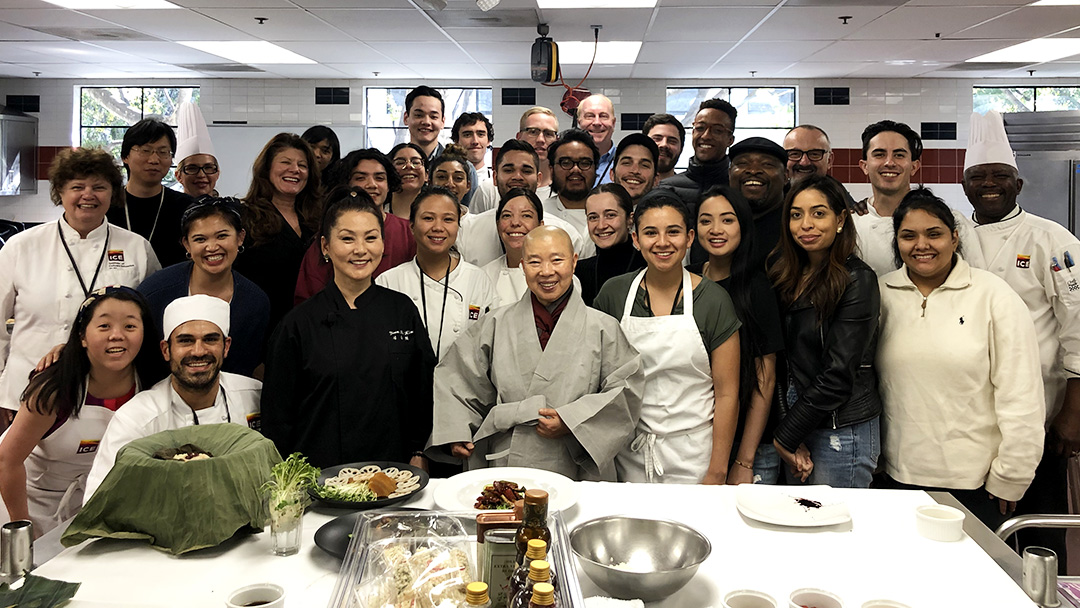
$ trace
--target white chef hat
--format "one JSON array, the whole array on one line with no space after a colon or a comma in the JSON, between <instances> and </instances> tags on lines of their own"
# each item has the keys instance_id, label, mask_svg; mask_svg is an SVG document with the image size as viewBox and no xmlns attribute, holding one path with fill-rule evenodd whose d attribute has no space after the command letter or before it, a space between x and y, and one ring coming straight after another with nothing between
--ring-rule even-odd
<instances>
[{"instance_id":1,"label":"white chef hat","mask_svg":"<svg viewBox=\"0 0 1080 608\"><path fill-rule=\"evenodd\" d=\"M166 307L163 317L163 335L167 341L175 329L184 323L195 320L207 321L217 325L224 335L228 336L230 328L230 304L216 297L203 294L197 294L176 299Z\"/></svg>"},{"instance_id":2,"label":"white chef hat","mask_svg":"<svg viewBox=\"0 0 1080 608\"><path fill-rule=\"evenodd\" d=\"M197 154L215 155L214 147L210 137L206 123L199 107L190 102L183 102L177 110L178 132L178 143L175 157L179 163L188 157Z\"/></svg>"},{"instance_id":3,"label":"white chef hat","mask_svg":"<svg viewBox=\"0 0 1080 608\"><path fill-rule=\"evenodd\" d=\"M983 164L1004 164L1017 168L1013 151L1008 141L1002 116L996 111L992 110L983 115L973 112L970 122L970 132L965 160L964 169Z\"/></svg>"}]
</instances>

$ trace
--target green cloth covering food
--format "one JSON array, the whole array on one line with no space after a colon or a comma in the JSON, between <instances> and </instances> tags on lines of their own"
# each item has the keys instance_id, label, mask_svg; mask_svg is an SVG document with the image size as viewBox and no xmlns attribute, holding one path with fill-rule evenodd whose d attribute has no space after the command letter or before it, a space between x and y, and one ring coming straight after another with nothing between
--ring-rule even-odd
<instances>
[{"instance_id":1,"label":"green cloth covering food","mask_svg":"<svg viewBox=\"0 0 1080 608\"><path fill-rule=\"evenodd\" d=\"M273 443L257 432L236 424L213 424L187 427L158 433L129 443L118 452L115 464L98 489L63 534L61 541L64 546L73 546L94 537L134 539L148 539L154 547L176 554L217 545L233 536L238 529L248 526L262 530L267 521L266 495L260 489L271 477L271 468L282 460ZM210 459L187 462L159 460L152 456L160 450L179 447L185 444L194 444L215 455Z\"/></svg>"}]
</instances>

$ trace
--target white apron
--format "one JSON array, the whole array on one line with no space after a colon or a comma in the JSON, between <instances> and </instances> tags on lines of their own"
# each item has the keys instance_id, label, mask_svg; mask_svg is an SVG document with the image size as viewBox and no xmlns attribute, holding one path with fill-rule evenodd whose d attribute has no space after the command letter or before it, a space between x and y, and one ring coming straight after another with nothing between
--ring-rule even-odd
<instances>
[{"instance_id":1,"label":"white apron","mask_svg":"<svg viewBox=\"0 0 1080 608\"><path fill-rule=\"evenodd\" d=\"M77 513L82 505L87 477L96 455L98 446L114 413L105 406L83 405L77 418L70 418L50 435L39 442L25 462L27 485L28 509L37 534L44 534Z\"/></svg>"},{"instance_id":2,"label":"white apron","mask_svg":"<svg viewBox=\"0 0 1080 608\"><path fill-rule=\"evenodd\" d=\"M707 471L711 456L714 395L710 361L693 316L693 298L691 274L683 269L683 312L679 315L651 317L633 317L631 313L639 286L646 271L642 270L631 284L620 323L628 340L641 355L646 380L641 415L634 440L616 456L616 464L619 481L658 483L700 483Z\"/></svg>"}]
</instances>

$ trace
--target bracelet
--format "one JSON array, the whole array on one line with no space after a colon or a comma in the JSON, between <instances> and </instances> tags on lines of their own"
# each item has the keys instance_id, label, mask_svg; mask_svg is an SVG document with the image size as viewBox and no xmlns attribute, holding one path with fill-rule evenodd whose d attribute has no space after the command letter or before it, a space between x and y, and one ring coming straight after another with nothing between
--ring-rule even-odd
<instances>
[{"instance_id":1,"label":"bracelet","mask_svg":"<svg viewBox=\"0 0 1080 608\"><path fill-rule=\"evenodd\" d=\"M426 457L423 451L415 451L411 453L411 457Z\"/></svg>"},{"instance_id":2,"label":"bracelet","mask_svg":"<svg viewBox=\"0 0 1080 608\"><path fill-rule=\"evenodd\" d=\"M734 459L734 463L744 468L752 471L753 470L753 466L745 463L738 459Z\"/></svg>"}]
</instances>

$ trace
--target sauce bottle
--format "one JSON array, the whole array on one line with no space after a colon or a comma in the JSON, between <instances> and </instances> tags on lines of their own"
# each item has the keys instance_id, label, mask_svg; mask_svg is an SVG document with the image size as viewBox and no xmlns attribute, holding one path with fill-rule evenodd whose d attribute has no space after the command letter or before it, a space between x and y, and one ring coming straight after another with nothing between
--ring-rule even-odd
<instances>
[{"instance_id":1,"label":"sauce bottle","mask_svg":"<svg viewBox=\"0 0 1080 608\"><path fill-rule=\"evenodd\" d=\"M530 602L528 604L528 608L549 608L557 606L554 596L554 587L548 583L537 583L533 590Z\"/></svg>"},{"instance_id":2,"label":"sauce bottle","mask_svg":"<svg viewBox=\"0 0 1080 608\"><path fill-rule=\"evenodd\" d=\"M528 547L528 540L539 539L549 543L551 539L551 533L547 524L548 494L545 490L531 489L525 492L524 505L524 510L522 518L522 524L519 528L516 535L517 555L515 566L519 567L526 562L525 557Z\"/></svg>"},{"instance_id":3,"label":"sauce bottle","mask_svg":"<svg viewBox=\"0 0 1080 608\"><path fill-rule=\"evenodd\" d=\"M489 599L488 586L485 582L472 582L467 585L466 590L466 606L474 608L491 608L492 605Z\"/></svg>"},{"instance_id":4,"label":"sauce bottle","mask_svg":"<svg viewBox=\"0 0 1080 608\"><path fill-rule=\"evenodd\" d=\"M520 593L527 585L527 581L529 577L530 566L534 560L547 560L547 543L539 539L533 539L528 541L525 562L522 566L516 569L512 575L509 582L509 593L508 597L511 599ZM555 573L552 569L550 572L550 581L553 585L557 585L557 578Z\"/></svg>"},{"instance_id":5,"label":"sauce bottle","mask_svg":"<svg viewBox=\"0 0 1080 608\"><path fill-rule=\"evenodd\" d=\"M530 565L529 574L524 587L514 596L509 608L528 608L530 600L538 584L551 584L549 563L544 560L533 560Z\"/></svg>"}]
</instances>

